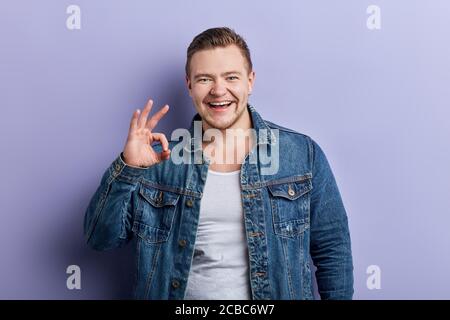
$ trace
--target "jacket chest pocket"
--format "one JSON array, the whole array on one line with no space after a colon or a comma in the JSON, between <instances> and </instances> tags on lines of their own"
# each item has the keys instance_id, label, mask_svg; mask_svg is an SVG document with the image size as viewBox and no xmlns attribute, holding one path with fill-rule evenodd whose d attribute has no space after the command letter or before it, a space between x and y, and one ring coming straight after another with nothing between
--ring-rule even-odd
<instances>
[{"instance_id":1,"label":"jacket chest pocket","mask_svg":"<svg viewBox=\"0 0 450 320\"><path fill-rule=\"evenodd\" d=\"M133 225L133 231L147 243L155 243L167 241L171 230L176 210L176 206L181 194L179 194L163 190L145 185L141 185L139 191L139 199L138 210L135 221Z\"/></svg>"},{"instance_id":2,"label":"jacket chest pocket","mask_svg":"<svg viewBox=\"0 0 450 320\"><path fill-rule=\"evenodd\" d=\"M270 197L274 230L275 234L281 236L294 238L297 237L305 231L309 226L310 216L310 193L312 186L311 180L308 175L306 178L293 182L270 185L268 186Z\"/></svg>"}]
</instances>

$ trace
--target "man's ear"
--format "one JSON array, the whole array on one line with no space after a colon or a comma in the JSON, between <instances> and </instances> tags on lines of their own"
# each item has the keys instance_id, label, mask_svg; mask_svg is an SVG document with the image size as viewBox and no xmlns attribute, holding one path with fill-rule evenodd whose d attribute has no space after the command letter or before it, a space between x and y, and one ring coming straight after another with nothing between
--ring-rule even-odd
<instances>
[{"instance_id":1,"label":"man's ear","mask_svg":"<svg viewBox=\"0 0 450 320\"><path fill-rule=\"evenodd\" d=\"M251 72L250 72L248 76L249 94L253 93L252 92L255 79L256 75L254 71L253 71Z\"/></svg>"},{"instance_id":2,"label":"man's ear","mask_svg":"<svg viewBox=\"0 0 450 320\"><path fill-rule=\"evenodd\" d=\"M186 84L189 92L189 94L192 98L192 91L191 82L188 76L189 75L186 75L185 80L186 80Z\"/></svg>"}]
</instances>

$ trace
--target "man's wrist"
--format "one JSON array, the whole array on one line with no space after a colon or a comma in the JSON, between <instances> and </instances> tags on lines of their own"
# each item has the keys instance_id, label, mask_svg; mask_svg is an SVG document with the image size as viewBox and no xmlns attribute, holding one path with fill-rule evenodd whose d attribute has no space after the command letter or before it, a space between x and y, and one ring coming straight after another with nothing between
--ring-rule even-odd
<instances>
[{"instance_id":1,"label":"man's wrist","mask_svg":"<svg viewBox=\"0 0 450 320\"><path fill-rule=\"evenodd\" d=\"M147 169L148 167L135 166L133 165L128 164L122 151L120 154L120 158L123 163L127 166L134 168L141 169Z\"/></svg>"}]
</instances>

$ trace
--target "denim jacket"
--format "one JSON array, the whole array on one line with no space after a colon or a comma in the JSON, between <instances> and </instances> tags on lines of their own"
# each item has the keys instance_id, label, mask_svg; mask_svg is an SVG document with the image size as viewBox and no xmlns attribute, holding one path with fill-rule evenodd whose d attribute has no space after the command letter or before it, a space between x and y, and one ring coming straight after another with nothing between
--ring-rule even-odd
<instances>
[{"instance_id":1,"label":"denim jacket","mask_svg":"<svg viewBox=\"0 0 450 320\"><path fill-rule=\"evenodd\" d=\"M310 262L316 267L317 288L322 299L351 299L353 294L353 265L347 215L334 176L324 153L317 143L308 136L263 120L252 105L248 105L253 128L265 133L257 136L257 142L245 159L240 172L241 195L249 261L249 280L252 299L314 299ZM136 271L133 296L138 299L183 299L194 251L202 194L208 171L209 160L178 163L167 160L147 168L139 168L126 165L120 153L103 175L101 181L86 210L84 221L84 232L88 245L97 250L106 250L120 247L134 239ZM276 151L275 146L279 151L278 167L275 173L263 174L264 164L257 151L261 149ZM185 144L183 150L191 160L202 151L198 138L192 137ZM201 120L198 114L194 118L189 132L194 135L194 120ZM179 141L169 141L171 151ZM155 145L155 152L161 152L161 145Z\"/></svg>"}]
</instances>

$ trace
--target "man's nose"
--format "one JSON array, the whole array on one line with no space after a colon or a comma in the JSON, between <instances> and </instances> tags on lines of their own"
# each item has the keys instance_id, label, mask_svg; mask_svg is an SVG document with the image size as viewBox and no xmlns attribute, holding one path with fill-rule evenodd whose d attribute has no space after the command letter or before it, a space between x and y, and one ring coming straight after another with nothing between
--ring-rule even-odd
<instances>
[{"instance_id":1,"label":"man's nose","mask_svg":"<svg viewBox=\"0 0 450 320\"><path fill-rule=\"evenodd\" d=\"M216 81L215 81L211 89L210 94L216 96L221 96L225 94L227 90L225 84L220 80Z\"/></svg>"}]
</instances>

